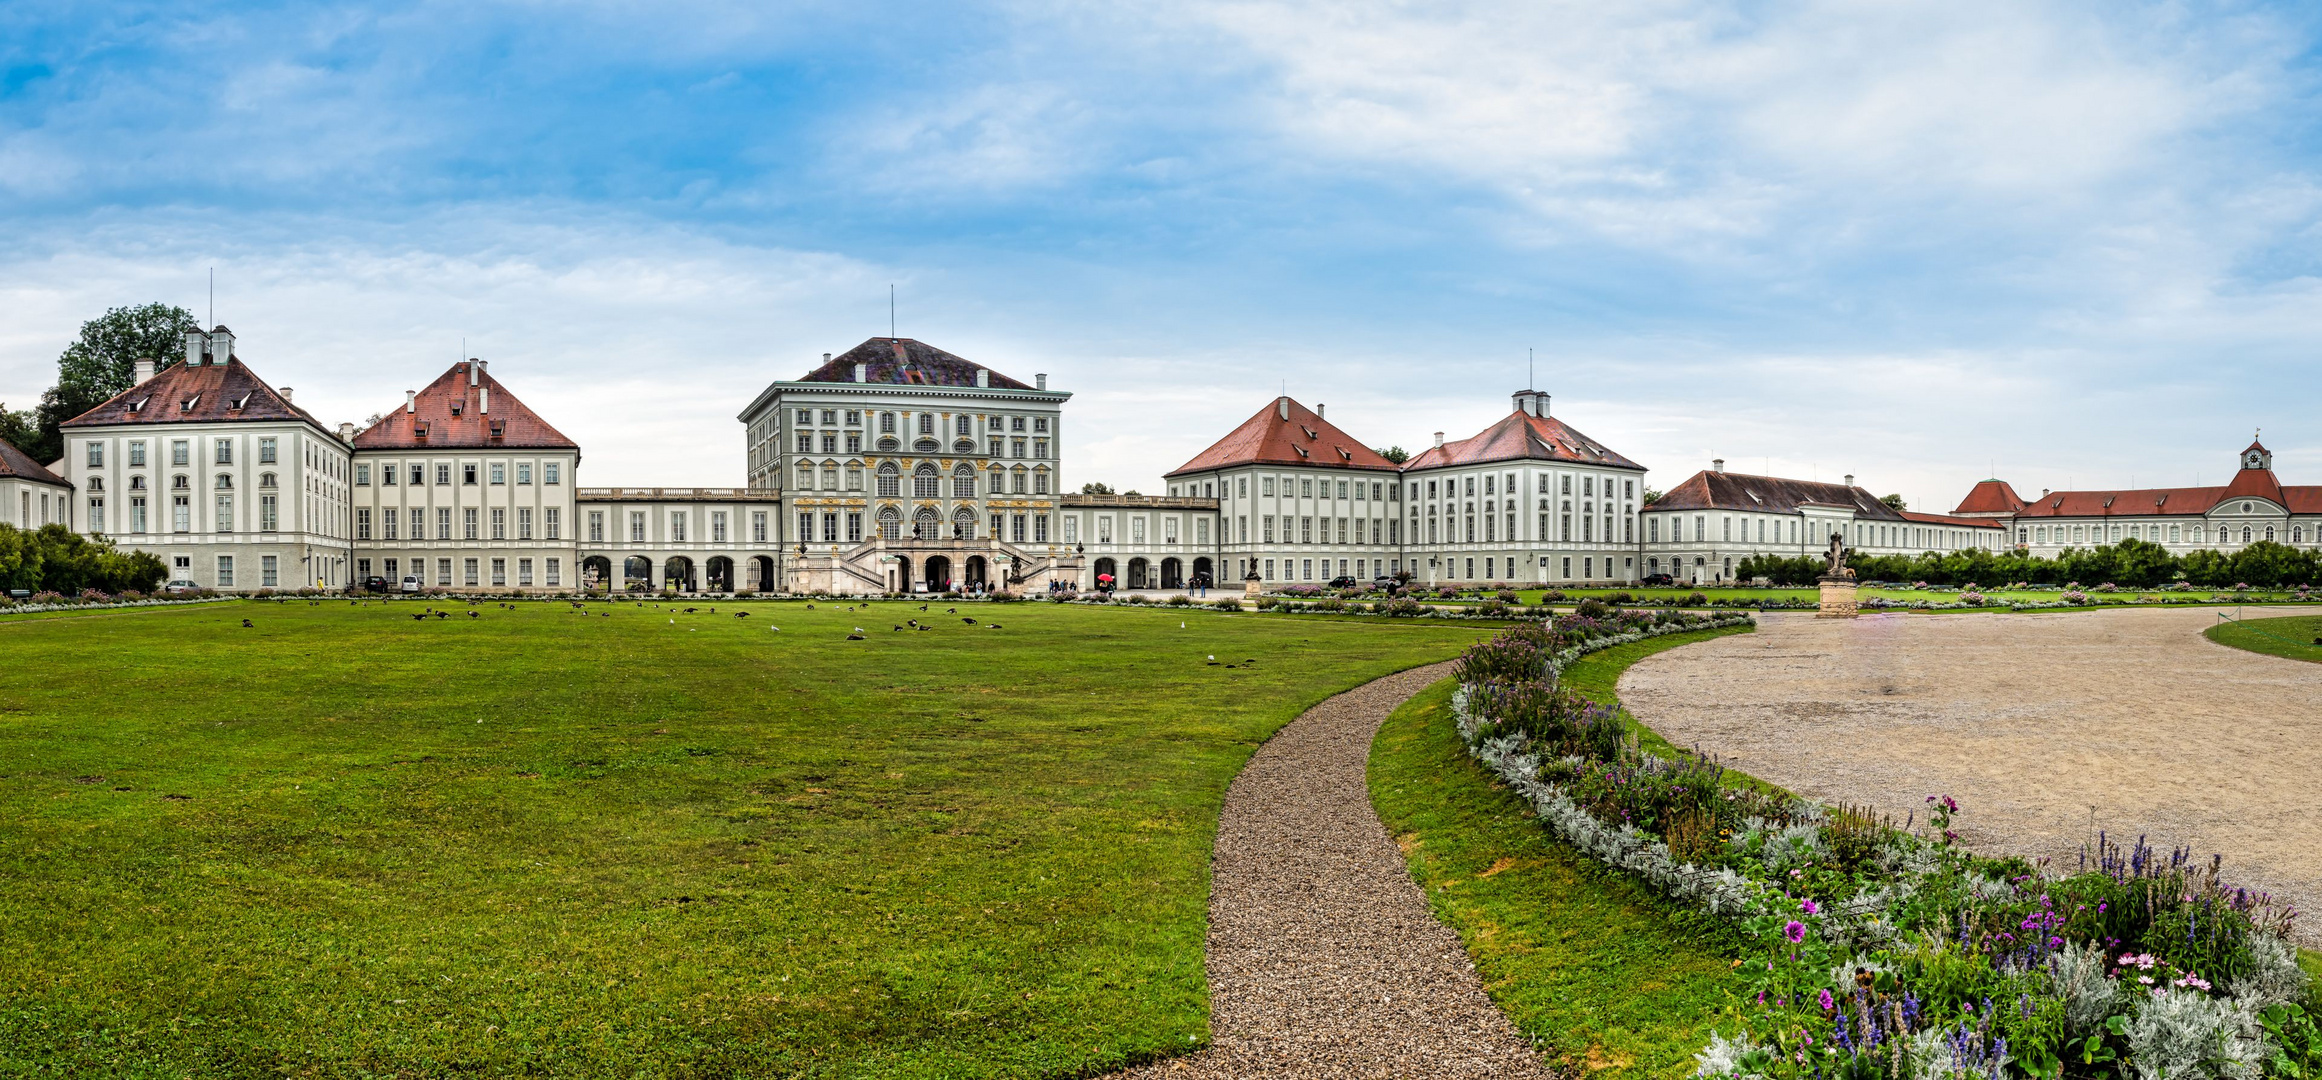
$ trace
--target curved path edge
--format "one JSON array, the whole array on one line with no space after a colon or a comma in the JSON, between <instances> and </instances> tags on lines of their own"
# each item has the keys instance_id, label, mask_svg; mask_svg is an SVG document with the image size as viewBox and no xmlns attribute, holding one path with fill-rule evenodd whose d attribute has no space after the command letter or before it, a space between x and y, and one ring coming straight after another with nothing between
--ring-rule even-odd
<instances>
[{"instance_id":1,"label":"curved path edge","mask_svg":"<svg viewBox=\"0 0 2322 1080\"><path fill-rule=\"evenodd\" d=\"M1122 1080L1157 1078L1330 1077L1543 1077L1552 1075L1487 995L1458 935L1437 921L1369 800L1367 766L1372 739L1393 709L1451 673L1450 661L1389 675L1327 699L1283 727L1254 754L1224 796L1214 855L1206 965L1211 994L1211 1046L1114 1075Z\"/></svg>"}]
</instances>

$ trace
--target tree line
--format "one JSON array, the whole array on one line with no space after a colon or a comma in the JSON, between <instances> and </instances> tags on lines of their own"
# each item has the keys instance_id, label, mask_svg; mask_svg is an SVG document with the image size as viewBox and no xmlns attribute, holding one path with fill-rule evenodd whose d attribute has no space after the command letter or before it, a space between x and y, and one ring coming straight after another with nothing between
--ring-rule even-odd
<instances>
[{"instance_id":1,"label":"tree line","mask_svg":"<svg viewBox=\"0 0 2322 1080\"><path fill-rule=\"evenodd\" d=\"M185 333L203 329L190 311L173 305L152 303L140 306L115 308L83 324L78 337L59 354L57 379L33 409L11 410L0 402L0 437L44 464L59 461L64 453L59 425L96 407L134 385L134 364L137 359L154 359L158 370L183 362Z\"/></svg>"},{"instance_id":2,"label":"tree line","mask_svg":"<svg viewBox=\"0 0 2322 1080\"><path fill-rule=\"evenodd\" d=\"M2016 582L2057 585L2110 583L2127 588L2151 588L2182 581L2193 586L2222 587L2238 584L2267 587L2322 584L2322 552L2260 540L2230 552L2204 548L2176 556L2157 543L2128 538L2116 544L2085 548L2066 548L2053 557L2039 557L2019 550L1993 551L1979 548L1905 556L1850 554L1848 563L1864 581L1919 582L1944 586L1981 585L1989 588ZM1823 558L1761 555L1745 559L1735 568L1738 579L1767 578L1778 585L1812 585L1826 569Z\"/></svg>"},{"instance_id":3,"label":"tree line","mask_svg":"<svg viewBox=\"0 0 2322 1080\"><path fill-rule=\"evenodd\" d=\"M31 531L0 523L0 589L76 595L87 589L117 595L127 592L149 592L161 586L167 575L167 567L157 556L141 551L121 551L105 540L88 538L54 522Z\"/></svg>"}]
</instances>

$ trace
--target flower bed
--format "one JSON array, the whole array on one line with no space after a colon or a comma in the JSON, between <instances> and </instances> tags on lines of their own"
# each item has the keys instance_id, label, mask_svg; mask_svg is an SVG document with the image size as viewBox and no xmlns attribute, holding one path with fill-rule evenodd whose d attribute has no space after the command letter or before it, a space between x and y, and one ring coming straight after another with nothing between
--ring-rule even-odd
<instances>
[{"instance_id":1,"label":"flower bed","mask_svg":"<svg viewBox=\"0 0 2322 1080\"><path fill-rule=\"evenodd\" d=\"M69 597L54 593L35 594L22 602L11 603L0 599L0 615L25 614L55 611L184 606L219 602L235 598L204 591L199 593L168 597L134 597L84 593L78 596Z\"/></svg>"},{"instance_id":2,"label":"flower bed","mask_svg":"<svg viewBox=\"0 0 2322 1080\"><path fill-rule=\"evenodd\" d=\"M1900 825L1857 808L1823 806L1737 782L1709 758L1642 754L1627 717L1558 684L1558 673L1578 656L1629 641L1744 621L1747 617L1620 614L1607 620L1513 627L1461 657L1453 710L1469 752L1525 800L1545 827L1586 855L1638 875L1674 899L1735 924L1746 946L1736 965L1748 993L1740 1015L1698 1057L1699 1076L1919 1080L1953 1077L2127 1077L2149 1080L2312 1076L2322 1064L2322 1037L2302 1007L2310 990L2288 935L2292 911L2221 881L2218 862L2100 839L2069 875L2014 859L1984 858L1957 846L1954 801L1930 795L1923 826L1915 814Z\"/></svg>"}]
</instances>

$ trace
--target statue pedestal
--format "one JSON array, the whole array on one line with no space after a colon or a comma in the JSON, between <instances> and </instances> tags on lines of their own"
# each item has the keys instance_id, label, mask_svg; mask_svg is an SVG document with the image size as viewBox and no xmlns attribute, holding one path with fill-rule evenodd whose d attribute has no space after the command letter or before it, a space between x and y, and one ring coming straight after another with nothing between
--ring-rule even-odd
<instances>
[{"instance_id":1,"label":"statue pedestal","mask_svg":"<svg viewBox=\"0 0 2322 1080\"><path fill-rule=\"evenodd\" d=\"M1853 619L1859 615L1856 598L1857 588L1855 580L1850 575L1845 577L1824 576L1819 580L1820 594L1819 607L1815 617Z\"/></svg>"},{"instance_id":2,"label":"statue pedestal","mask_svg":"<svg viewBox=\"0 0 2322 1080\"><path fill-rule=\"evenodd\" d=\"M1255 576L1244 579L1245 599L1254 600L1259 597L1262 589L1262 580Z\"/></svg>"}]
</instances>

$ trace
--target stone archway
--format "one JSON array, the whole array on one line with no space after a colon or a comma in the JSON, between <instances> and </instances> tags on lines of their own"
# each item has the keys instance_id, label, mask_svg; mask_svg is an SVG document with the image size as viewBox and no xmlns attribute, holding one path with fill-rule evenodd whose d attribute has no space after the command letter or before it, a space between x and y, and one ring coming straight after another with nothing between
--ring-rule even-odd
<instances>
[{"instance_id":1,"label":"stone archway","mask_svg":"<svg viewBox=\"0 0 2322 1080\"><path fill-rule=\"evenodd\" d=\"M653 563L649 558L640 555L627 557L624 561L622 589L625 591L648 590L652 589Z\"/></svg>"},{"instance_id":2,"label":"stone archway","mask_svg":"<svg viewBox=\"0 0 2322 1080\"><path fill-rule=\"evenodd\" d=\"M691 592L696 591L695 565L690 558L683 556L672 556L663 566L663 586L683 592Z\"/></svg>"},{"instance_id":3,"label":"stone archway","mask_svg":"<svg viewBox=\"0 0 2322 1080\"><path fill-rule=\"evenodd\" d=\"M988 573L986 559L978 554L965 558L964 583L969 588L985 588L988 584Z\"/></svg>"},{"instance_id":4,"label":"stone archway","mask_svg":"<svg viewBox=\"0 0 2322 1080\"><path fill-rule=\"evenodd\" d=\"M751 588L763 592L776 591L775 562L770 556L755 556L750 560L751 570Z\"/></svg>"},{"instance_id":5,"label":"stone archway","mask_svg":"<svg viewBox=\"0 0 2322 1080\"><path fill-rule=\"evenodd\" d=\"M604 556L590 556L584 558L581 563L582 583L584 591L592 591L597 589L612 590L615 586L610 559Z\"/></svg>"},{"instance_id":6,"label":"stone archway","mask_svg":"<svg viewBox=\"0 0 2322 1080\"><path fill-rule=\"evenodd\" d=\"M946 556L934 555L926 558L923 563L924 569L924 584L927 592L945 592L951 584L952 569L950 560Z\"/></svg>"},{"instance_id":7,"label":"stone archway","mask_svg":"<svg viewBox=\"0 0 2322 1080\"><path fill-rule=\"evenodd\" d=\"M1110 557L1099 557L1092 565L1091 584L1097 587L1114 586L1120 585L1116 561Z\"/></svg>"},{"instance_id":8,"label":"stone archway","mask_svg":"<svg viewBox=\"0 0 2322 1080\"><path fill-rule=\"evenodd\" d=\"M730 558L723 556L714 556L706 561L705 572L709 592L734 592L736 588L733 563Z\"/></svg>"},{"instance_id":9,"label":"stone archway","mask_svg":"<svg viewBox=\"0 0 2322 1080\"><path fill-rule=\"evenodd\" d=\"M1177 589L1186 586L1183 577L1181 560L1174 557L1162 559L1160 566L1160 587L1164 589Z\"/></svg>"},{"instance_id":10,"label":"stone archway","mask_svg":"<svg viewBox=\"0 0 2322 1080\"><path fill-rule=\"evenodd\" d=\"M1193 579L1194 583L1205 586L1214 584L1215 580L1212 560L1206 557L1198 557L1193 562Z\"/></svg>"},{"instance_id":11,"label":"stone archway","mask_svg":"<svg viewBox=\"0 0 2322 1080\"><path fill-rule=\"evenodd\" d=\"M1134 590L1143 589L1151 587L1151 573L1149 561L1142 557L1136 557L1129 560L1127 588Z\"/></svg>"}]
</instances>

